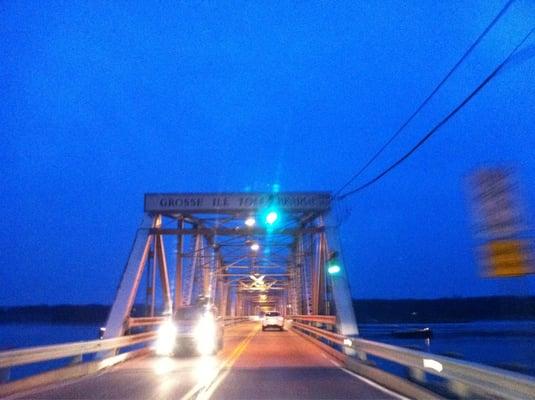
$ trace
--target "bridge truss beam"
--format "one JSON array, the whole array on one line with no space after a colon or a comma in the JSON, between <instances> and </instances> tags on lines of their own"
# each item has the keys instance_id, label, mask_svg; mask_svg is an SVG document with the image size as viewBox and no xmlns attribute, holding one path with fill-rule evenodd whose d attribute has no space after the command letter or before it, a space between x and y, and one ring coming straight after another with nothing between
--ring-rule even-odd
<instances>
[{"instance_id":1,"label":"bridge truss beam","mask_svg":"<svg viewBox=\"0 0 535 400\"><path fill-rule=\"evenodd\" d=\"M194 304L199 296L207 298L218 307L222 316L239 316L260 310L279 309L283 314L330 315L336 312L338 332L350 336L358 334L347 278L330 203L324 193L299 194L195 194L147 195L144 221L137 234L107 322L105 337L116 337L124 334L143 274L147 269L151 315L171 312L178 307ZM244 226L245 218L253 214L260 215L262 202L280 201L286 223L271 228L262 225ZM176 251L174 274L170 277L165 246L166 239ZM326 273L326 265L335 256L342 270L333 276ZM252 250L251 243L261 243L261 251ZM156 286L156 270L159 270L159 291ZM177 228L168 228L170 221ZM195 210L201 204L201 209Z\"/></svg>"}]
</instances>

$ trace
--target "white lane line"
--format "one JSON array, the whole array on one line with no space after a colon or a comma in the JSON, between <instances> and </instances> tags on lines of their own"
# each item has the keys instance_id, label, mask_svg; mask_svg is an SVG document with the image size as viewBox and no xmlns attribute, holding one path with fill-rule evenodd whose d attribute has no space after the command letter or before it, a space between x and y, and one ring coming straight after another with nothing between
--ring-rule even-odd
<instances>
[{"instance_id":1,"label":"white lane line","mask_svg":"<svg viewBox=\"0 0 535 400\"><path fill-rule=\"evenodd\" d=\"M323 356L327 359L334 365L339 368L342 368L342 365L335 361L331 359L324 355Z\"/></svg>"},{"instance_id":2,"label":"white lane line","mask_svg":"<svg viewBox=\"0 0 535 400\"><path fill-rule=\"evenodd\" d=\"M396 398L402 400L410 400L410 399L388 389L378 384L347 369L343 367L343 365L333 360L322 354L326 358L335 366L343 371L348 374L366 383L375 388Z\"/></svg>"},{"instance_id":3,"label":"white lane line","mask_svg":"<svg viewBox=\"0 0 535 400\"><path fill-rule=\"evenodd\" d=\"M379 390L382 392L401 400L410 400L410 399L397 393L390 390L372 381L353 372L347 369L342 367L338 364L334 362L332 363L336 365L341 369L341 370L350 375L358 379Z\"/></svg>"}]
</instances>

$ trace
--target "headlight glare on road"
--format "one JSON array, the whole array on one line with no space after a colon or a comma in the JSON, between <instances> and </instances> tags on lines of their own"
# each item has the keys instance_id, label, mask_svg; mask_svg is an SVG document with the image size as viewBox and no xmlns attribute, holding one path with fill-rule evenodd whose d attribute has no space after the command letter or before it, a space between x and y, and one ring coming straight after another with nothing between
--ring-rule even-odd
<instances>
[{"instance_id":1,"label":"headlight glare on road","mask_svg":"<svg viewBox=\"0 0 535 400\"><path fill-rule=\"evenodd\" d=\"M177 329L174 323L170 320L163 323L158 330L157 340L155 346L156 353L159 355L168 355L172 354L175 344L177 333Z\"/></svg>"},{"instance_id":2,"label":"headlight glare on road","mask_svg":"<svg viewBox=\"0 0 535 400\"><path fill-rule=\"evenodd\" d=\"M199 321L196 327L195 332L195 338L197 347L197 351L202 355L207 355L213 353L216 347L216 338L217 334L216 330L216 322L211 314L205 314Z\"/></svg>"}]
</instances>

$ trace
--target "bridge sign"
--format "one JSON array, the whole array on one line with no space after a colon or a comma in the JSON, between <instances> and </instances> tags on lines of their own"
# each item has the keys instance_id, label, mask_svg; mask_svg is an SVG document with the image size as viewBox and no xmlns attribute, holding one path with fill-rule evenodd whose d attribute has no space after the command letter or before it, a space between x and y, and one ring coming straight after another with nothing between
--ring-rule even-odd
<instances>
[{"instance_id":1,"label":"bridge sign","mask_svg":"<svg viewBox=\"0 0 535 400\"><path fill-rule=\"evenodd\" d=\"M145 212L154 213L166 213L197 212L201 213L254 211L267 207L275 206L279 209L289 211L328 211L331 203L331 194L326 192L307 192L301 193L292 192L288 193L211 193L145 194Z\"/></svg>"}]
</instances>

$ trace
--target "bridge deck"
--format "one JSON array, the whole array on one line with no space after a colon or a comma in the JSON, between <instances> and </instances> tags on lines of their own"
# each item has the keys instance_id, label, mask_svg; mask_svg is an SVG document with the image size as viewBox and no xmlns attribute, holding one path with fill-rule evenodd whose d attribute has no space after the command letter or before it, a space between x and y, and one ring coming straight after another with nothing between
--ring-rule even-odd
<instances>
[{"instance_id":1,"label":"bridge deck","mask_svg":"<svg viewBox=\"0 0 535 400\"><path fill-rule=\"evenodd\" d=\"M340 368L336 362L316 346L292 332L260 331L258 324L249 323L227 329L225 335L225 349L216 357L167 358L163 357L149 357L133 360L112 368L103 373L30 393L19 398L47 399L162 399L213 398L217 399L328 398L342 399L346 398L381 399L397 397L368 384Z\"/></svg>"}]
</instances>

